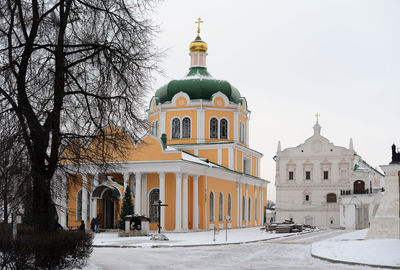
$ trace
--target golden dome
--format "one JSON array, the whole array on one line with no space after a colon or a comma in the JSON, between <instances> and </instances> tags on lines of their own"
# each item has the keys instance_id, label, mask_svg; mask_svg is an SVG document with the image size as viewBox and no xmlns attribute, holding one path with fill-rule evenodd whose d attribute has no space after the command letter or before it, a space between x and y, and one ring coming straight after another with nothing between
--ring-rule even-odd
<instances>
[{"instance_id":1,"label":"golden dome","mask_svg":"<svg viewBox=\"0 0 400 270\"><path fill-rule=\"evenodd\" d=\"M198 37L192 42L190 44L189 48L191 53L196 52L207 52L208 48L208 44L201 40L200 36L196 36Z\"/></svg>"}]
</instances>

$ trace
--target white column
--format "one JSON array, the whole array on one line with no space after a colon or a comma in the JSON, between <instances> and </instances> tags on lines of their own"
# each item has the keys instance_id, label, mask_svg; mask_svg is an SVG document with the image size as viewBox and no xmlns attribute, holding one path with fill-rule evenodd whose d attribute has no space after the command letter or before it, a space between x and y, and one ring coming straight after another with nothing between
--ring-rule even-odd
<instances>
[{"instance_id":1,"label":"white column","mask_svg":"<svg viewBox=\"0 0 400 270\"><path fill-rule=\"evenodd\" d=\"M97 198L93 199L92 200L92 213L93 217L97 217ZM92 184L93 182L92 188L93 186L92 190L94 191L95 189L99 184L100 175L99 173L97 177L95 176L94 175L93 180Z\"/></svg>"},{"instance_id":2,"label":"white column","mask_svg":"<svg viewBox=\"0 0 400 270\"><path fill-rule=\"evenodd\" d=\"M262 207L262 222L264 222L264 214L265 216L264 207L264 203L263 192L264 188L263 186L261 195L262 201L261 203Z\"/></svg>"},{"instance_id":3,"label":"white column","mask_svg":"<svg viewBox=\"0 0 400 270\"><path fill-rule=\"evenodd\" d=\"M194 175L193 178L193 228L194 230L198 229L199 220L199 216L198 197L198 181L199 177L198 175Z\"/></svg>"},{"instance_id":4,"label":"white column","mask_svg":"<svg viewBox=\"0 0 400 270\"><path fill-rule=\"evenodd\" d=\"M142 191L141 200L142 198L141 205L141 214L144 215L148 216L147 195L147 173L145 174L143 174L142 181Z\"/></svg>"},{"instance_id":5,"label":"white column","mask_svg":"<svg viewBox=\"0 0 400 270\"><path fill-rule=\"evenodd\" d=\"M124 180L123 184L124 188L124 194L122 195L125 195L126 187L127 187L129 183L130 173L124 173L123 176L123 182Z\"/></svg>"},{"instance_id":6,"label":"white column","mask_svg":"<svg viewBox=\"0 0 400 270\"><path fill-rule=\"evenodd\" d=\"M87 203L88 199L87 192L88 182L88 178L87 174L82 174L82 215L81 219L85 222L86 225L87 219Z\"/></svg>"},{"instance_id":7,"label":"white column","mask_svg":"<svg viewBox=\"0 0 400 270\"><path fill-rule=\"evenodd\" d=\"M135 173L135 181L136 183L135 198L134 213L138 215L142 214L141 213L141 173L139 172L137 173Z\"/></svg>"},{"instance_id":8,"label":"white column","mask_svg":"<svg viewBox=\"0 0 400 270\"><path fill-rule=\"evenodd\" d=\"M163 172L159 173L159 193L160 199L164 205L166 203L165 200L165 174L166 173ZM161 209L161 226L164 231L165 229L165 207L160 207Z\"/></svg>"},{"instance_id":9,"label":"white column","mask_svg":"<svg viewBox=\"0 0 400 270\"><path fill-rule=\"evenodd\" d=\"M243 219L242 215L243 211L242 206L243 208L242 195L242 185L243 184L239 183L239 200L238 198L239 205L238 210L239 208L239 215L238 213L239 223L240 228L242 225L242 219Z\"/></svg>"},{"instance_id":10,"label":"white column","mask_svg":"<svg viewBox=\"0 0 400 270\"><path fill-rule=\"evenodd\" d=\"M222 148L218 148L217 152L218 150L218 164L221 165L222 163Z\"/></svg>"},{"instance_id":11,"label":"white column","mask_svg":"<svg viewBox=\"0 0 400 270\"><path fill-rule=\"evenodd\" d=\"M62 181L61 182L61 211L60 224L61 226L62 224L63 228L67 228L66 215L67 217L68 208L67 210L68 191L68 186L67 184L68 180L68 176L61 176Z\"/></svg>"},{"instance_id":12,"label":"white column","mask_svg":"<svg viewBox=\"0 0 400 270\"><path fill-rule=\"evenodd\" d=\"M248 226L248 215L249 217L248 209L248 205L249 207L248 203L249 199L248 194L248 184L246 184L246 193L245 208L245 222L247 228Z\"/></svg>"},{"instance_id":13,"label":"white column","mask_svg":"<svg viewBox=\"0 0 400 270\"><path fill-rule=\"evenodd\" d=\"M181 207L182 201L181 203L182 191L182 174L177 173L176 176L176 200L175 219L175 231L181 231L181 219L182 211Z\"/></svg>"},{"instance_id":14,"label":"white column","mask_svg":"<svg viewBox=\"0 0 400 270\"><path fill-rule=\"evenodd\" d=\"M183 222L183 230L187 231L188 229L188 175L186 174L184 175L183 176L183 199L182 206L183 212L182 216Z\"/></svg>"},{"instance_id":15,"label":"white column","mask_svg":"<svg viewBox=\"0 0 400 270\"><path fill-rule=\"evenodd\" d=\"M262 214L263 210L262 201L263 201L262 194L263 188L261 185L259 188L259 225L261 226L263 223L263 216Z\"/></svg>"}]
</instances>

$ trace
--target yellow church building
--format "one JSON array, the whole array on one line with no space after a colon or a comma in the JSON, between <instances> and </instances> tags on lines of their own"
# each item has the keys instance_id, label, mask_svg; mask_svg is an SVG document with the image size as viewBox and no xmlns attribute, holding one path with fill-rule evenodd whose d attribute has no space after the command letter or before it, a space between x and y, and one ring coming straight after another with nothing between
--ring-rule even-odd
<instances>
[{"instance_id":1,"label":"yellow church building","mask_svg":"<svg viewBox=\"0 0 400 270\"><path fill-rule=\"evenodd\" d=\"M246 100L235 87L226 81L213 78L207 71L206 62L208 45L200 38L198 29L198 36L190 45L190 68L188 73L183 79L171 81L156 91L147 109L150 131L140 142L136 142L126 134L124 157L114 157L112 169L100 173L95 165L87 164L85 173L61 178L68 188L67 196L57 198L60 224L65 227L79 226L81 219L89 226L90 220L98 215L100 219L100 228L110 229L117 227L124 191L128 184L132 191L135 214L148 216L150 220L150 229L156 230L158 217L157 208L150 206L160 199L169 206L161 208L161 225L164 230L171 231L203 230L228 227L233 228L259 226L263 224L267 198L267 187L268 181L260 178L261 153L249 148L249 122L250 114ZM231 219L226 222L227 215Z\"/></svg>"}]
</instances>

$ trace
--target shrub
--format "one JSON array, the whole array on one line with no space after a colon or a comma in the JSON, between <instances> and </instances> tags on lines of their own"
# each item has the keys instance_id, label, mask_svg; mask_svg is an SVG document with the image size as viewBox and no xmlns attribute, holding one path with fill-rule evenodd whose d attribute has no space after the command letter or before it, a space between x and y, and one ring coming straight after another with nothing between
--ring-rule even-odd
<instances>
[{"instance_id":1,"label":"shrub","mask_svg":"<svg viewBox=\"0 0 400 270\"><path fill-rule=\"evenodd\" d=\"M80 268L86 264L86 260L90 255L92 251L92 234L81 231L60 231L52 233L35 233L31 227L21 226L18 227L18 235L16 241L12 240L12 229L10 224L5 224L0 227L0 269L63 269Z\"/></svg>"}]
</instances>

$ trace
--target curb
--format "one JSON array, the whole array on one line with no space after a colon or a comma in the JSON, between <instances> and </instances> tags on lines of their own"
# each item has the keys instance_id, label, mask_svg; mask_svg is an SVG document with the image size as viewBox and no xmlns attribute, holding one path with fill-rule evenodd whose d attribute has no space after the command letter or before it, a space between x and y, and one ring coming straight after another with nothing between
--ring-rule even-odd
<instances>
[{"instance_id":1,"label":"curb","mask_svg":"<svg viewBox=\"0 0 400 270\"><path fill-rule=\"evenodd\" d=\"M311 251L311 256L315 258L333 263L339 263L351 265L356 265L374 267L378 268L393 269L400 269L400 266L381 265L371 264L355 262L345 261L340 260L332 259L327 258L316 255L314 255Z\"/></svg>"},{"instance_id":2,"label":"curb","mask_svg":"<svg viewBox=\"0 0 400 270\"><path fill-rule=\"evenodd\" d=\"M135 246L113 245L92 245L93 248L165 248L186 247L196 247L213 246L217 246L236 245L252 243L261 242L265 242L276 239L290 237L290 236L301 235L311 233L316 231L311 231L309 232L304 232L297 234L281 236L277 236L272 238L255 240L246 241L242 242L222 243L202 244L180 245L163 245L141 246Z\"/></svg>"}]
</instances>

